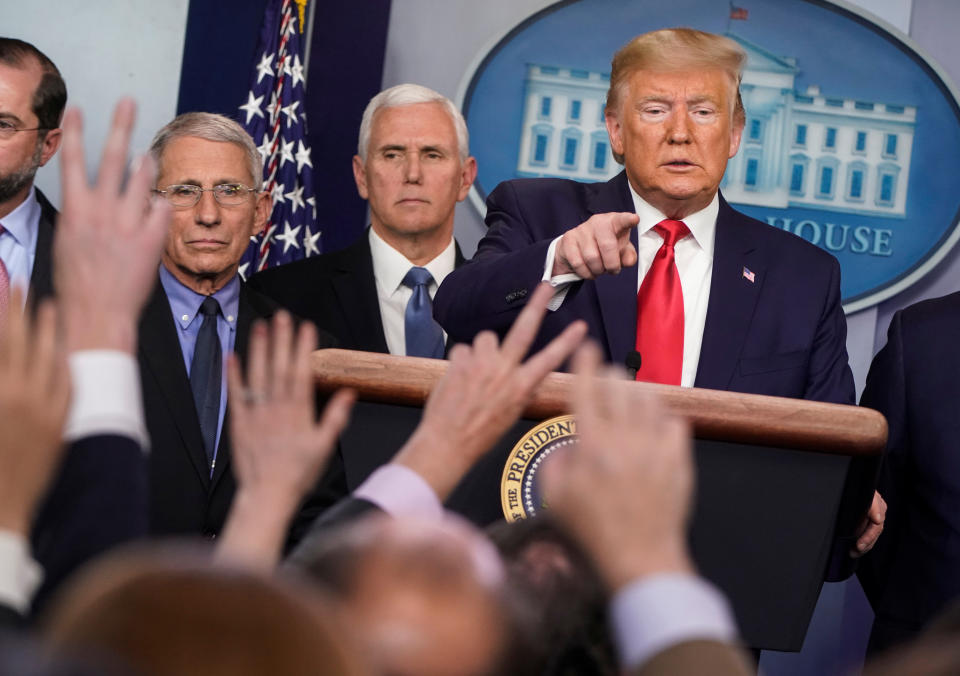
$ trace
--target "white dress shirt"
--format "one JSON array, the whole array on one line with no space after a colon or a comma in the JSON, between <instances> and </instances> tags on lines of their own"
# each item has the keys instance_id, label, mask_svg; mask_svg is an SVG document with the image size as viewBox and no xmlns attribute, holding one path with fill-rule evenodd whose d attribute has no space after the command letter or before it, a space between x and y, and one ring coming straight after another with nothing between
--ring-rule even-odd
<instances>
[{"instance_id":1,"label":"white dress shirt","mask_svg":"<svg viewBox=\"0 0 960 676\"><path fill-rule=\"evenodd\" d=\"M369 239L380 312L385 337L389 352L394 355L406 355L405 328L405 310L414 290L402 284L404 278L414 264L375 233L372 226L369 230ZM428 287L429 294L432 299L443 280L455 268L456 256L454 240L451 236L450 244L436 257L423 266L430 272L434 280Z\"/></svg>"},{"instance_id":2,"label":"white dress shirt","mask_svg":"<svg viewBox=\"0 0 960 676\"><path fill-rule=\"evenodd\" d=\"M684 304L684 341L681 386L693 387L696 377L710 292L717 215L719 211L719 199L716 194L707 207L682 219L692 234L675 243L675 262L679 273ZM638 231L638 290L664 240L652 228L668 217L642 199L630 186L630 191L639 220ZM559 236L550 244L547 254L543 278L558 290L548 306L553 311L561 306L570 284L581 279L578 275L570 273L556 276L551 275Z\"/></svg>"},{"instance_id":3,"label":"white dress shirt","mask_svg":"<svg viewBox=\"0 0 960 676\"><path fill-rule=\"evenodd\" d=\"M4 230L0 237L0 259L5 265L12 288L16 285L27 292L36 254L41 209L35 194L35 188L31 188L27 198L9 214L0 220ZM26 292L22 301L26 303Z\"/></svg>"}]
</instances>

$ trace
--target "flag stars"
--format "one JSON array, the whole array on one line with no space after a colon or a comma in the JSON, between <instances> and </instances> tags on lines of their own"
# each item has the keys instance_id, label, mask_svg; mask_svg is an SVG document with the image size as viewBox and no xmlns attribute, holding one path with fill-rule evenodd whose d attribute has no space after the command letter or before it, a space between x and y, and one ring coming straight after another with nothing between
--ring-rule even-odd
<instances>
[{"instance_id":1,"label":"flag stars","mask_svg":"<svg viewBox=\"0 0 960 676\"><path fill-rule=\"evenodd\" d=\"M304 165L308 166L312 169L313 168L310 156L310 150L304 146L302 139L298 143L298 149L296 154L297 172L301 171Z\"/></svg>"},{"instance_id":2,"label":"flag stars","mask_svg":"<svg viewBox=\"0 0 960 676\"><path fill-rule=\"evenodd\" d=\"M317 217L316 197L312 196L306 199L306 203L312 208L312 219L316 219Z\"/></svg>"},{"instance_id":3,"label":"flag stars","mask_svg":"<svg viewBox=\"0 0 960 676\"><path fill-rule=\"evenodd\" d=\"M296 87L298 83L305 82L304 72L304 68L299 58L299 55L295 53L292 67L291 68L291 73L293 80L293 86Z\"/></svg>"},{"instance_id":4,"label":"flag stars","mask_svg":"<svg viewBox=\"0 0 960 676\"><path fill-rule=\"evenodd\" d=\"M305 258L320 253L317 243L320 237L321 232L312 233L308 224L305 228L305 231L303 239L304 251Z\"/></svg>"},{"instance_id":5,"label":"flag stars","mask_svg":"<svg viewBox=\"0 0 960 676\"><path fill-rule=\"evenodd\" d=\"M265 133L261 145L257 147L266 165L274 152L274 145L276 138L271 139L269 133Z\"/></svg>"},{"instance_id":6,"label":"flag stars","mask_svg":"<svg viewBox=\"0 0 960 676\"><path fill-rule=\"evenodd\" d=\"M264 116L260 108L260 106L265 96L255 97L251 90L248 94L248 99L246 104L240 106L240 109L246 113L246 119L245 124L249 125L253 117L255 116L263 118Z\"/></svg>"},{"instance_id":7,"label":"flag stars","mask_svg":"<svg viewBox=\"0 0 960 676\"><path fill-rule=\"evenodd\" d=\"M301 247L297 240L297 236L302 226L296 226L295 228L291 228L289 222L284 222L284 230L283 234L277 235L275 239L279 242L282 241L284 244L283 251L284 255L291 246L298 250Z\"/></svg>"},{"instance_id":8,"label":"flag stars","mask_svg":"<svg viewBox=\"0 0 960 676\"><path fill-rule=\"evenodd\" d=\"M294 145L294 141L287 142L281 141L281 150L280 167L283 167L288 161L293 163L294 159L293 150ZM298 169L299 171L299 153L297 156Z\"/></svg>"},{"instance_id":9,"label":"flag stars","mask_svg":"<svg viewBox=\"0 0 960 676\"><path fill-rule=\"evenodd\" d=\"M273 77L274 73L271 66L272 58L272 54L265 52L260 61L256 67L257 73L257 85L261 82L264 76L268 75Z\"/></svg>"},{"instance_id":10,"label":"flag stars","mask_svg":"<svg viewBox=\"0 0 960 676\"><path fill-rule=\"evenodd\" d=\"M274 187L272 191L272 196L275 209L277 205L285 203L284 191L284 187L282 183L277 183Z\"/></svg>"},{"instance_id":11,"label":"flag stars","mask_svg":"<svg viewBox=\"0 0 960 676\"><path fill-rule=\"evenodd\" d=\"M302 209L305 208L305 203L303 197L304 187L298 185L294 190L285 194L286 199L290 202L292 214L296 214L298 208Z\"/></svg>"},{"instance_id":12,"label":"flag stars","mask_svg":"<svg viewBox=\"0 0 960 676\"><path fill-rule=\"evenodd\" d=\"M288 129L292 125L298 123L298 117L296 111L297 107L300 105L300 101L294 101L287 106L282 107L283 114L287 116L287 125Z\"/></svg>"}]
</instances>

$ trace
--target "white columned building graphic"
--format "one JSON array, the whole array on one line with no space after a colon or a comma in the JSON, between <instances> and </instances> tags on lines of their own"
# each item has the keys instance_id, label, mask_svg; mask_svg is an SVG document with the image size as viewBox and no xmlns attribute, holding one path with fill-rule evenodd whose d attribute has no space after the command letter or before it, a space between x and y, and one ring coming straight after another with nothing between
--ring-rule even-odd
<instances>
[{"instance_id":1,"label":"white columned building graphic","mask_svg":"<svg viewBox=\"0 0 960 676\"><path fill-rule=\"evenodd\" d=\"M740 150L728 165L721 190L730 202L776 208L799 207L895 218L904 218L917 107L899 103L859 100L810 86L800 93L794 86L799 68L794 58L779 56L741 38L731 35L748 53L741 89L747 117ZM529 63L527 70L522 134L517 163L517 177L558 177L592 181L608 180L622 169L611 156L603 115L604 100L609 83L609 74Z\"/></svg>"}]
</instances>

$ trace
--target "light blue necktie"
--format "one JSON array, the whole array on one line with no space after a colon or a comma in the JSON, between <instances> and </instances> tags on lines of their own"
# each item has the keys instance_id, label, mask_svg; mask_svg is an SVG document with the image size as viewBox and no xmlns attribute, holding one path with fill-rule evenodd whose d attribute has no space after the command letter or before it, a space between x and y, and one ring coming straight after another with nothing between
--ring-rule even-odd
<instances>
[{"instance_id":1,"label":"light blue necktie","mask_svg":"<svg viewBox=\"0 0 960 676\"><path fill-rule=\"evenodd\" d=\"M414 290L405 310L405 331L406 355L440 359L444 357L445 348L442 329L434 320L432 314L432 304L427 286L434 280L429 271L421 267L411 267L401 283Z\"/></svg>"}]
</instances>

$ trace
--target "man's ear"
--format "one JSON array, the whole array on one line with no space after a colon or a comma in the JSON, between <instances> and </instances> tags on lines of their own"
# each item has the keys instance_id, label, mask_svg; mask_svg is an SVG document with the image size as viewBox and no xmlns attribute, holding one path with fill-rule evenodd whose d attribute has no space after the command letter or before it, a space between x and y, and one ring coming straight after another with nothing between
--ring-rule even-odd
<instances>
[{"instance_id":1,"label":"man's ear","mask_svg":"<svg viewBox=\"0 0 960 676\"><path fill-rule=\"evenodd\" d=\"M477 172L477 163L474 157L470 156L462 163L461 170L461 182L457 200L460 201L464 200L468 194L471 187L476 178Z\"/></svg>"},{"instance_id":2,"label":"man's ear","mask_svg":"<svg viewBox=\"0 0 960 676\"><path fill-rule=\"evenodd\" d=\"M353 156L352 164L353 172L358 192L362 199L367 200L369 192L368 194L364 162L358 154Z\"/></svg>"},{"instance_id":3,"label":"man's ear","mask_svg":"<svg viewBox=\"0 0 960 676\"><path fill-rule=\"evenodd\" d=\"M261 232L266 225L272 210L272 195L265 191L257 194L256 198L255 213L250 236L255 236Z\"/></svg>"},{"instance_id":4,"label":"man's ear","mask_svg":"<svg viewBox=\"0 0 960 676\"><path fill-rule=\"evenodd\" d=\"M623 155L624 151L620 123L618 117L612 112L608 110L605 115L605 122L611 146L612 152L617 155Z\"/></svg>"},{"instance_id":5,"label":"man's ear","mask_svg":"<svg viewBox=\"0 0 960 676\"><path fill-rule=\"evenodd\" d=\"M59 148L62 138L62 131L59 127L47 131L42 142L42 148L40 160L40 166L44 166L53 156Z\"/></svg>"}]
</instances>

